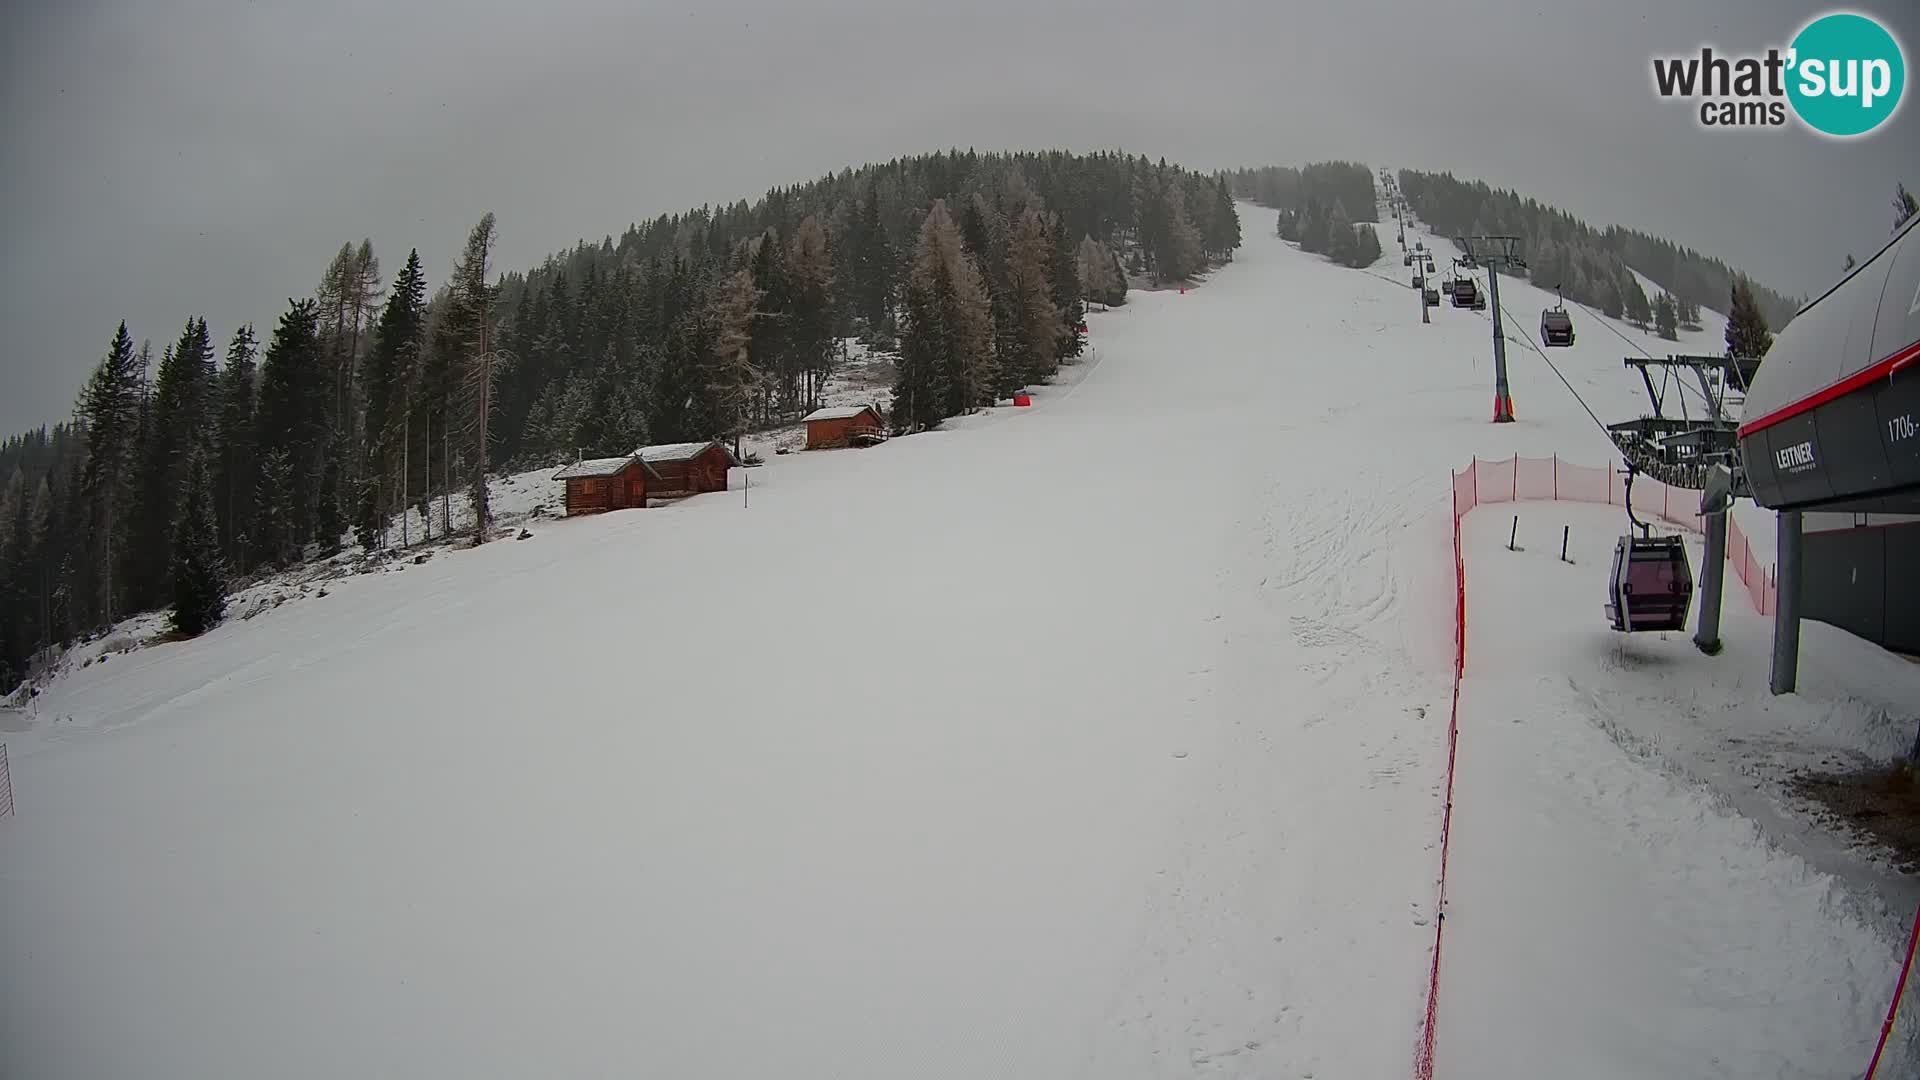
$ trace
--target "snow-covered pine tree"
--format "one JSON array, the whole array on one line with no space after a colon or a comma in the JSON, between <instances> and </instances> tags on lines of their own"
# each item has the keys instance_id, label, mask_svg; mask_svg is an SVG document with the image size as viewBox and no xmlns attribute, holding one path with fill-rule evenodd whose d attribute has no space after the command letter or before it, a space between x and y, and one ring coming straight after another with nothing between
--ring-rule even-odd
<instances>
[{"instance_id":1,"label":"snow-covered pine tree","mask_svg":"<svg viewBox=\"0 0 1920 1080\"><path fill-rule=\"evenodd\" d=\"M1748 358L1763 358L1771 347L1772 336L1747 279L1739 276L1732 285L1730 295L1730 311L1725 332L1728 356Z\"/></svg>"},{"instance_id":2,"label":"snow-covered pine tree","mask_svg":"<svg viewBox=\"0 0 1920 1080\"><path fill-rule=\"evenodd\" d=\"M1347 266L1355 265L1358 251L1353 225L1343 202L1336 201L1327 221L1327 253L1334 261Z\"/></svg>"},{"instance_id":3,"label":"snow-covered pine tree","mask_svg":"<svg viewBox=\"0 0 1920 1080\"><path fill-rule=\"evenodd\" d=\"M1652 307L1636 276L1621 267L1616 274L1617 289L1622 301L1622 308L1626 318L1644 330L1649 326L1653 316Z\"/></svg>"},{"instance_id":4,"label":"snow-covered pine tree","mask_svg":"<svg viewBox=\"0 0 1920 1080\"><path fill-rule=\"evenodd\" d=\"M126 325L121 322L108 351L84 389L78 409L86 431L87 447L81 494L88 509L89 594L82 598L83 608L78 620L83 626L99 626L113 621L122 609L113 571L120 559L124 532L121 522L129 508L134 476L132 465L137 448L142 369Z\"/></svg>"},{"instance_id":5,"label":"snow-covered pine tree","mask_svg":"<svg viewBox=\"0 0 1920 1080\"><path fill-rule=\"evenodd\" d=\"M290 564L299 552L293 534L294 502L293 481L294 472L288 450L280 445L266 450L260 460L254 505L256 510L255 528L252 538L253 562L278 568Z\"/></svg>"},{"instance_id":6,"label":"snow-covered pine tree","mask_svg":"<svg viewBox=\"0 0 1920 1080\"><path fill-rule=\"evenodd\" d=\"M225 612L224 570L220 553L208 470L203 458L196 456L188 467L188 477L172 542L172 581L173 607L170 624L174 632L186 637L198 636L219 623Z\"/></svg>"},{"instance_id":7,"label":"snow-covered pine tree","mask_svg":"<svg viewBox=\"0 0 1920 1080\"><path fill-rule=\"evenodd\" d=\"M373 329L365 381L365 452L354 519L357 540L370 551L380 543L387 519L404 507L396 486L410 387L423 344L425 316L425 279L416 248L410 254Z\"/></svg>"},{"instance_id":8,"label":"snow-covered pine tree","mask_svg":"<svg viewBox=\"0 0 1920 1080\"><path fill-rule=\"evenodd\" d=\"M804 407L810 410L816 406L825 380L831 370L836 353L834 329L834 281L835 269L826 231L816 217L809 215L799 222L789 248L787 274L792 291L792 328L791 345L794 351L795 366L804 379Z\"/></svg>"},{"instance_id":9,"label":"snow-covered pine tree","mask_svg":"<svg viewBox=\"0 0 1920 1080\"><path fill-rule=\"evenodd\" d=\"M246 538L251 528L256 461L255 454L256 341L250 323L236 331L228 347L225 365L216 379L213 409L215 418L217 455L212 483L222 554L229 568L245 569Z\"/></svg>"},{"instance_id":10,"label":"snow-covered pine tree","mask_svg":"<svg viewBox=\"0 0 1920 1080\"><path fill-rule=\"evenodd\" d=\"M1355 250L1353 260L1350 265L1356 268L1370 267L1382 254L1381 246L1373 226L1368 224L1358 224L1353 227Z\"/></svg>"},{"instance_id":11,"label":"snow-covered pine tree","mask_svg":"<svg viewBox=\"0 0 1920 1080\"><path fill-rule=\"evenodd\" d=\"M1654 304L1654 320L1658 335L1665 340L1677 340L1678 315L1675 302L1671 295L1662 290Z\"/></svg>"},{"instance_id":12,"label":"snow-covered pine tree","mask_svg":"<svg viewBox=\"0 0 1920 1080\"><path fill-rule=\"evenodd\" d=\"M893 254L881 216L877 181L870 181L856 208L848 231L851 288L849 294L854 314L865 322L870 333L878 333L884 325L891 306L891 285L893 273Z\"/></svg>"},{"instance_id":13,"label":"snow-covered pine tree","mask_svg":"<svg viewBox=\"0 0 1920 1080\"><path fill-rule=\"evenodd\" d=\"M1046 216L1047 239L1052 252L1050 271L1050 285L1057 308L1055 362L1078 357L1082 352L1084 342L1078 330L1085 317L1076 253L1063 219L1058 214L1050 213Z\"/></svg>"}]
</instances>

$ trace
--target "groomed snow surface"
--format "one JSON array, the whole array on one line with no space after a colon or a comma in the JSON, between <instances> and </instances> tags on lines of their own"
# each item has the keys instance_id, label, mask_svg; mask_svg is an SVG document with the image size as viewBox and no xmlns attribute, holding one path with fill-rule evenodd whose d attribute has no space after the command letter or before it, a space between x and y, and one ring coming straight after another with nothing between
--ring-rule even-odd
<instances>
[{"instance_id":1,"label":"groomed snow surface","mask_svg":"<svg viewBox=\"0 0 1920 1080\"><path fill-rule=\"evenodd\" d=\"M1272 238L1270 211L1243 205L1247 246L1200 289L1145 293L1089 320L1095 352L1023 409L1001 408L869 450L790 454L676 506L540 524L531 536L329 583L329 593L60 678L7 738L19 814L0 827L0 1076L204 1076L1403 1077L1413 1064L1432 941L1454 592L1446 470L1477 454L1607 459L1607 442L1525 345L1514 345L1515 425L1492 426L1487 314L1441 308L1427 326L1390 253L1371 273L1341 269ZM1589 721L1570 680L1607 692L1607 656L1684 653L1685 642L1615 644L1599 630L1600 570L1567 569L1564 609L1543 578L1512 625L1500 600L1473 609L1439 1055L1445 1077L1847 1075L1863 1063L1894 945L1838 899L1831 880ZM1638 381L1619 367L1623 343L1577 314L1581 344L1555 357L1603 416L1638 415ZM1499 635L1510 644L1512 689L1481 678ZM1538 292L1502 284L1517 320L1537 319ZM1577 663L1548 646L1571 635L1593 636ZM1468 521L1474 536L1506 519L1484 508ZM1678 347L1712 347L1719 321Z\"/></svg>"}]
</instances>

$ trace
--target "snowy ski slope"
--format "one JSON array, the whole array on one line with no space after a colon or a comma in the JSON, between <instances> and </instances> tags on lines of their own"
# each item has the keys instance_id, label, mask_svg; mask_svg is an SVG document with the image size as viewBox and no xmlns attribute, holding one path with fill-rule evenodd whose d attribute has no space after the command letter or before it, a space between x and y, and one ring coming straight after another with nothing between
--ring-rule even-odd
<instances>
[{"instance_id":1,"label":"snowy ski slope","mask_svg":"<svg viewBox=\"0 0 1920 1080\"><path fill-rule=\"evenodd\" d=\"M0 836L0 1076L594 1075L848 1077L1406 1076L1425 996L1451 650L1452 579L1447 470L1478 452L1606 460L1609 444L1524 343L1511 351L1518 424L1493 427L1487 315L1442 307L1425 326L1392 246L1373 272L1343 270L1274 239L1270 211L1243 205L1246 247L1200 289L1146 293L1089 320L1097 356L1023 410L1001 409L871 450L783 456L752 472L752 487L659 509L535 526L535 536L331 585L329 595L73 673L53 685L28 732L8 736L19 813ZM1642 396L1619 341L1578 313L1580 344L1556 358L1603 418L1639 415ZM1543 298L1512 284L1502 299L1530 332ZM1769 1038L1768 1017L1751 1011L1742 1037ZM1716 320L1678 347L1713 349Z\"/></svg>"}]
</instances>

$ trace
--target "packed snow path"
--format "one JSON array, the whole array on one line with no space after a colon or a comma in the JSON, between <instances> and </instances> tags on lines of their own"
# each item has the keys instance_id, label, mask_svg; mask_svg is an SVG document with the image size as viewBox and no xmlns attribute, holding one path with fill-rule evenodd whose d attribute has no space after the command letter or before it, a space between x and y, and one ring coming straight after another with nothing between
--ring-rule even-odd
<instances>
[{"instance_id":1,"label":"packed snow path","mask_svg":"<svg viewBox=\"0 0 1920 1080\"><path fill-rule=\"evenodd\" d=\"M1373 274L1340 269L1272 238L1269 211L1242 206L1248 244L1201 289L1147 294L1091 320L1099 357L1028 410L1002 409L874 450L786 456L752 473L753 490L540 528L538 535L342 583L327 597L81 671L54 687L30 733L10 737L19 812L0 838L0 1075L62 1076L589 1075L859 1077L1401 1076L1409 1068L1425 991L1451 640L1446 468L1474 454L1605 452L1574 401L1516 344L1513 384L1522 423L1493 428L1486 316L1443 308L1425 326L1390 254ZM1616 349L1582 326L1589 386L1633 401ZM1519 318L1538 294L1510 286Z\"/></svg>"}]
</instances>

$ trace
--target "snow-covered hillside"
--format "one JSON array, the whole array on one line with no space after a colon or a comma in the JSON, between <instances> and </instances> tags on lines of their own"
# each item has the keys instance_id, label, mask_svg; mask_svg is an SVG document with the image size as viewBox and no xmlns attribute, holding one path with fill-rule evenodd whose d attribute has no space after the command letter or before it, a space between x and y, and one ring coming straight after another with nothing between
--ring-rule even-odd
<instances>
[{"instance_id":1,"label":"snow-covered hillside","mask_svg":"<svg viewBox=\"0 0 1920 1080\"><path fill-rule=\"evenodd\" d=\"M1424 326L1393 247L1371 272L1342 269L1272 238L1268 211L1243 206L1247 245L1200 289L1143 293L1089 320L1094 351L1025 409L1002 408L869 450L781 455L719 492L665 508L534 524L531 537L336 581L325 596L79 670L55 683L7 740L19 812L0 839L0 1076L584 1075L850 1077L1406 1076L1425 1003L1452 653L1449 466L1517 452L1601 463L1611 446L1517 332L1510 358L1519 423L1493 426L1487 314L1443 307ZM1804 1061L1807 1039L1849 1048L1880 973L1856 971L1844 1008L1779 1022L1798 1002L1742 996L1760 973L1698 972L1685 1003L1608 1000L1669 1043L1684 1075L1735 1075L1714 1054L1723 1039ZM1740 886L1826 878L1705 810L1699 875L1689 912L1722 903L1728 917L1690 937L1739 965L1779 924L1739 918ZM1553 358L1603 419L1639 416L1645 403L1624 342L1579 314L1579 344ZM1561 749L1602 776L1665 776L1602 738ZM1720 325L1673 344L1621 327L1651 352L1712 350ZM1542 618L1597 621L1601 581L1575 611L1542 595ZM1550 297L1503 282L1504 304L1528 325ZM1834 938L1870 953L1878 928L1833 922ZM1495 890L1540 868L1484 859ZM1531 1057L1503 1073L1444 1068L1445 1076L1542 1076ZM1770 902L1755 910L1834 919L1830 911ZM1536 973L1483 955L1493 979ZM1635 844L1629 820L1600 842Z\"/></svg>"}]
</instances>

